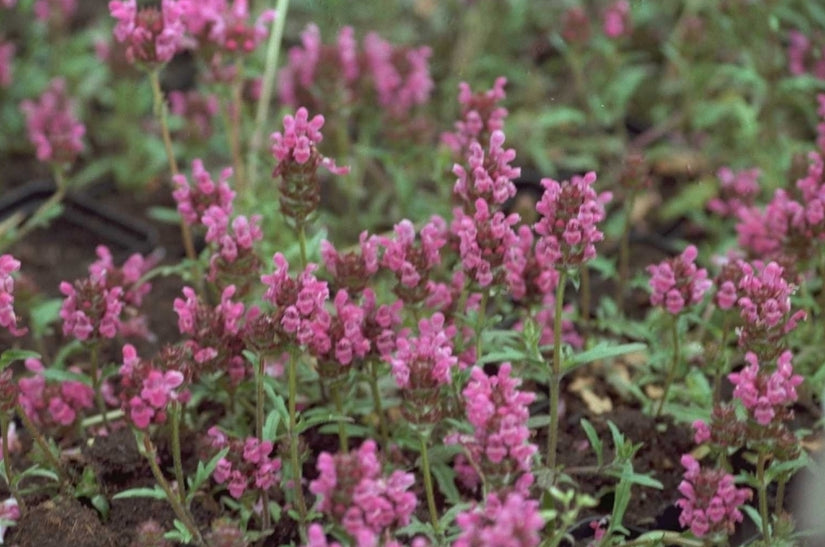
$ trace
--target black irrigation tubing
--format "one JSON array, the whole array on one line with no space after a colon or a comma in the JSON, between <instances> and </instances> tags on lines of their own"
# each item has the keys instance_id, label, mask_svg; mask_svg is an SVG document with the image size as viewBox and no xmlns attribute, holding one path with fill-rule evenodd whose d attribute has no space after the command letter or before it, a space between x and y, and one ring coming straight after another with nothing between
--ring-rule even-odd
<instances>
[{"instance_id":1,"label":"black irrigation tubing","mask_svg":"<svg viewBox=\"0 0 825 547\"><path fill-rule=\"evenodd\" d=\"M62 203L63 209L59 218L88 231L98 237L101 242L113 244L124 250L145 254L155 249L158 243L158 233L155 227L148 223L130 216L124 212L107 207L88 195L81 193L68 193ZM0 201L0 221L20 212L27 216L31 214L55 192L55 186L52 181L43 179L32 181L4 193Z\"/></svg>"}]
</instances>

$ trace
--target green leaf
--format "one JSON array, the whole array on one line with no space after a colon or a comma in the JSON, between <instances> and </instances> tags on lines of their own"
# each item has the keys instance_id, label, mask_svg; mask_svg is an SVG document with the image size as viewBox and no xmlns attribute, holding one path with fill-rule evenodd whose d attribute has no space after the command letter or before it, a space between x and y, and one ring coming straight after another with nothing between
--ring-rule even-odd
<instances>
[{"instance_id":1,"label":"green leaf","mask_svg":"<svg viewBox=\"0 0 825 547\"><path fill-rule=\"evenodd\" d=\"M63 382L70 381L79 382L90 387L92 386L92 380L87 375L68 371L51 368L45 368L43 371L43 376L48 380L62 383Z\"/></svg>"},{"instance_id":2,"label":"green leaf","mask_svg":"<svg viewBox=\"0 0 825 547\"><path fill-rule=\"evenodd\" d=\"M9 366L13 362L19 360L24 360L30 358L40 358L40 354L33 351L17 349L7 349L0 354L0 370L2 370Z\"/></svg>"},{"instance_id":3,"label":"green leaf","mask_svg":"<svg viewBox=\"0 0 825 547\"><path fill-rule=\"evenodd\" d=\"M47 326L59 320L59 312L63 302L62 298L55 298L40 302L33 306L30 311L30 321L29 325L35 338L45 335Z\"/></svg>"},{"instance_id":4,"label":"green leaf","mask_svg":"<svg viewBox=\"0 0 825 547\"><path fill-rule=\"evenodd\" d=\"M266 418L262 430L263 440L272 440L276 439L279 425L281 422L281 415L279 410L275 409L270 411Z\"/></svg>"},{"instance_id":5,"label":"green leaf","mask_svg":"<svg viewBox=\"0 0 825 547\"><path fill-rule=\"evenodd\" d=\"M647 348L647 345L643 343L631 343L615 345L603 343L593 348L574 355L566 361L568 366L576 366L600 360L612 358L626 354L641 351Z\"/></svg>"},{"instance_id":6,"label":"green leaf","mask_svg":"<svg viewBox=\"0 0 825 547\"><path fill-rule=\"evenodd\" d=\"M598 466L602 467L604 463L603 458L603 445L595 429L587 419L581 418L580 423L596 455Z\"/></svg>"},{"instance_id":7,"label":"green leaf","mask_svg":"<svg viewBox=\"0 0 825 547\"><path fill-rule=\"evenodd\" d=\"M439 489L449 504L456 504L460 499L460 495L454 481L455 477L455 473L450 466L444 464L430 465L430 470L432 475L438 484Z\"/></svg>"},{"instance_id":8,"label":"green leaf","mask_svg":"<svg viewBox=\"0 0 825 547\"><path fill-rule=\"evenodd\" d=\"M110 507L108 501L104 495L100 494L96 494L90 498L90 502L95 509L100 513L104 520L108 519Z\"/></svg>"},{"instance_id":9,"label":"green leaf","mask_svg":"<svg viewBox=\"0 0 825 547\"><path fill-rule=\"evenodd\" d=\"M134 488L126 490L114 495L113 499L144 498L160 499L158 500L166 499L166 495L160 487L156 485L152 488L143 487L139 488Z\"/></svg>"},{"instance_id":10,"label":"green leaf","mask_svg":"<svg viewBox=\"0 0 825 547\"><path fill-rule=\"evenodd\" d=\"M189 492L187 497L193 497L195 493L200 487L213 473L220 459L224 458L229 451L229 447L225 447L210 459L208 463L204 465L203 461L199 461L196 470L195 476L189 480Z\"/></svg>"},{"instance_id":11,"label":"green leaf","mask_svg":"<svg viewBox=\"0 0 825 547\"><path fill-rule=\"evenodd\" d=\"M546 110L536 117L535 122L536 126L545 129L556 128L560 126L576 127L584 124L587 118L584 112L575 108L564 106L557 106Z\"/></svg>"},{"instance_id":12,"label":"green leaf","mask_svg":"<svg viewBox=\"0 0 825 547\"><path fill-rule=\"evenodd\" d=\"M528 429L538 429L543 428L549 426L551 419L551 415L541 415L531 416L528 420L528 424L527 422Z\"/></svg>"},{"instance_id":13,"label":"green leaf","mask_svg":"<svg viewBox=\"0 0 825 547\"><path fill-rule=\"evenodd\" d=\"M176 209L169 207L154 206L149 208L147 212L147 216L152 219L164 223L177 225L180 221L180 215Z\"/></svg>"}]
</instances>

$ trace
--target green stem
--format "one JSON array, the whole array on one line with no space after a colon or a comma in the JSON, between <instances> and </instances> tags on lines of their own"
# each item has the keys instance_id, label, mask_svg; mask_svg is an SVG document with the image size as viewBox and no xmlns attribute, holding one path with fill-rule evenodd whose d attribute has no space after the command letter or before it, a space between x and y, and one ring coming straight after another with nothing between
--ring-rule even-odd
<instances>
[{"instance_id":1,"label":"green stem","mask_svg":"<svg viewBox=\"0 0 825 547\"><path fill-rule=\"evenodd\" d=\"M54 454L40 431L30 419L20 404L17 403L15 409L22 421L24 426L41 450L59 476L62 485L66 485L70 484L69 476L57 458Z\"/></svg>"},{"instance_id":2,"label":"green stem","mask_svg":"<svg viewBox=\"0 0 825 547\"><path fill-rule=\"evenodd\" d=\"M21 515L26 513L27 509L23 498L20 494L14 479L11 464L11 451L9 447L8 433L9 427L9 415L4 411L0 411L0 428L2 431L3 463L6 476L8 483L9 491L17 502L21 512Z\"/></svg>"},{"instance_id":3,"label":"green stem","mask_svg":"<svg viewBox=\"0 0 825 547\"><path fill-rule=\"evenodd\" d=\"M476 317L475 334L475 354L477 362L482 358L482 333L484 326L489 295L489 290L485 290L482 294L482 297L479 305L479 309Z\"/></svg>"},{"instance_id":4,"label":"green stem","mask_svg":"<svg viewBox=\"0 0 825 547\"><path fill-rule=\"evenodd\" d=\"M566 273L563 269L559 275L558 284L556 288L554 321L553 332L554 337L553 358L549 390L550 407L549 411L551 419L548 428L547 466L550 471L554 471L556 467L559 416L558 410L560 395L560 387L562 370L561 355L562 315L565 287L567 279Z\"/></svg>"},{"instance_id":5,"label":"green stem","mask_svg":"<svg viewBox=\"0 0 825 547\"><path fill-rule=\"evenodd\" d=\"M306 521L307 511L302 489L302 471L299 458L298 449L297 420L297 412L296 408L297 396L297 369L298 363L297 354L297 350L293 349L291 353L288 374L289 396L288 404L289 418L290 457L294 475L293 480L300 521L300 530L304 530Z\"/></svg>"},{"instance_id":6,"label":"green stem","mask_svg":"<svg viewBox=\"0 0 825 547\"><path fill-rule=\"evenodd\" d=\"M154 112L160 123L163 142L169 164L170 171L173 177L179 174L178 164L174 154L168 122L166 105L164 96L160 86L159 70L153 70L149 72L153 96ZM180 223L181 234L187 258L194 261L196 258L191 232L188 225L181 216Z\"/></svg>"},{"instance_id":7,"label":"green stem","mask_svg":"<svg viewBox=\"0 0 825 547\"><path fill-rule=\"evenodd\" d=\"M671 386L673 382L680 359L680 348L677 324L677 316L672 317L672 334L673 358L666 380L664 390L655 413L654 417L658 418L661 414Z\"/></svg>"},{"instance_id":8,"label":"green stem","mask_svg":"<svg viewBox=\"0 0 825 547\"><path fill-rule=\"evenodd\" d=\"M591 298L590 281L590 277L589 270L586 264L582 264L580 268L580 320L584 328L582 331L584 342L584 347L587 347L587 335L588 331L587 327L589 323L589 315Z\"/></svg>"},{"instance_id":9,"label":"green stem","mask_svg":"<svg viewBox=\"0 0 825 547\"><path fill-rule=\"evenodd\" d=\"M620 239L619 274L618 288L617 295L619 312L623 314L624 310L625 296L629 274L629 259L630 251L629 240L632 210L636 195L636 191L632 190L629 195L625 207L625 215L622 233Z\"/></svg>"},{"instance_id":10,"label":"green stem","mask_svg":"<svg viewBox=\"0 0 825 547\"><path fill-rule=\"evenodd\" d=\"M763 539L767 545L771 545L771 529L768 511L767 484L765 476L765 470L768 458L768 454L760 449L757 464L757 475L759 502L759 511L762 522L762 533Z\"/></svg>"},{"instance_id":11,"label":"green stem","mask_svg":"<svg viewBox=\"0 0 825 547\"><path fill-rule=\"evenodd\" d=\"M242 107L243 64L240 60L235 63L235 73L231 88L231 108L228 109L227 116L229 131L228 136L233 163L236 186L239 194L244 195L246 192L246 180L245 167L242 156Z\"/></svg>"},{"instance_id":12,"label":"green stem","mask_svg":"<svg viewBox=\"0 0 825 547\"><path fill-rule=\"evenodd\" d=\"M428 441L429 435L421 431L420 436L421 459L422 467L422 473L424 481L427 500L431 521L434 531L437 536L441 535L438 515L435 503L434 493L428 455Z\"/></svg>"},{"instance_id":13,"label":"green stem","mask_svg":"<svg viewBox=\"0 0 825 547\"><path fill-rule=\"evenodd\" d=\"M299 243L301 263L301 269L306 268L308 262L307 259L307 250L305 228L303 221L297 228L297 235Z\"/></svg>"},{"instance_id":14,"label":"green stem","mask_svg":"<svg viewBox=\"0 0 825 547\"><path fill-rule=\"evenodd\" d=\"M108 430L109 426L105 402L102 396L101 383L102 378L100 377L98 352L99 344L99 340L95 339L92 343L90 351L91 368L94 396L97 408L103 420L104 427Z\"/></svg>"},{"instance_id":15,"label":"green stem","mask_svg":"<svg viewBox=\"0 0 825 547\"><path fill-rule=\"evenodd\" d=\"M379 425L382 441L382 445L385 452L389 451L389 436L388 427L382 405L380 391L378 385L378 363L372 360L369 365L370 369L369 382L374 405L374 409L379 421Z\"/></svg>"},{"instance_id":16,"label":"green stem","mask_svg":"<svg viewBox=\"0 0 825 547\"><path fill-rule=\"evenodd\" d=\"M181 504L186 504L186 500L185 477L183 472L181 455L180 432L181 406L177 401L173 401L169 406L170 410L171 444L175 477L178 484L178 493Z\"/></svg>"},{"instance_id":17,"label":"green stem","mask_svg":"<svg viewBox=\"0 0 825 547\"><path fill-rule=\"evenodd\" d=\"M698 539L683 538L679 532L665 531L655 531L646 533L642 536L634 540L626 542L620 544L620 547L635 547L665 545L672 545L686 547L706 547L705 541Z\"/></svg>"},{"instance_id":18,"label":"green stem","mask_svg":"<svg viewBox=\"0 0 825 547\"><path fill-rule=\"evenodd\" d=\"M331 385L331 392L338 416L344 416L344 411L340 391L340 384L338 380L334 380ZM346 454L349 450L348 445L348 437L346 429L346 425L344 421L340 419L337 421L338 425L338 431L340 451Z\"/></svg>"},{"instance_id":19,"label":"green stem","mask_svg":"<svg viewBox=\"0 0 825 547\"><path fill-rule=\"evenodd\" d=\"M720 342L714 378L712 397L712 404L714 407L720 402L721 392L721 379L727 367L726 350L727 338L730 326L730 315L726 310L724 318L722 334Z\"/></svg>"},{"instance_id":20,"label":"green stem","mask_svg":"<svg viewBox=\"0 0 825 547\"><path fill-rule=\"evenodd\" d=\"M180 502L179 498L175 494L159 467L156 458L156 450L147 434L140 434L143 438L144 455L148 462L157 483L163 490L176 516L184 525L197 545L206 545L191 515ZM135 430L135 434L139 433Z\"/></svg>"},{"instance_id":21,"label":"green stem","mask_svg":"<svg viewBox=\"0 0 825 547\"><path fill-rule=\"evenodd\" d=\"M56 189L54 193L44 202L37 209L16 232L13 237L15 242L22 239L34 229L42 224L43 218L49 210L62 201L66 191L66 182L63 170L60 166L53 164L52 169L55 181ZM12 220L12 226L16 226L21 219L17 217L17 220Z\"/></svg>"},{"instance_id":22,"label":"green stem","mask_svg":"<svg viewBox=\"0 0 825 547\"><path fill-rule=\"evenodd\" d=\"M784 503L785 487L787 483L787 478L784 474L778 479L777 486L777 490L775 498L775 514L780 515L784 512Z\"/></svg>"},{"instance_id":23,"label":"green stem","mask_svg":"<svg viewBox=\"0 0 825 547\"><path fill-rule=\"evenodd\" d=\"M263 442L263 429L265 421L264 394L265 362L263 356L259 356L258 363L256 369L256 437ZM267 490L263 489L261 490L263 510L262 513L262 530L269 530L271 523L271 517L269 507L269 498Z\"/></svg>"},{"instance_id":24,"label":"green stem","mask_svg":"<svg viewBox=\"0 0 825 547\"><path fill-rule=\"evenodd\" d=\"M258 101L253 132L250 141L247 160L249 180L254 193L257 183L258 155L261 148L273 90L286 17L290 0L279 0L276 9L277 15L272 24L267 48L265 66L262 81L261 95Z\"/></svg>"}]
</instances>

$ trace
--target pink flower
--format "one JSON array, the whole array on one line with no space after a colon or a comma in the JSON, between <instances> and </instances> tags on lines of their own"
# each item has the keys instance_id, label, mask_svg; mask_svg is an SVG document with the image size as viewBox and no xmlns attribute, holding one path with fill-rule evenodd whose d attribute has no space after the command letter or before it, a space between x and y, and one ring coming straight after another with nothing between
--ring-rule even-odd
<instances>
[{"instance_id":1,"label":"pink flower","mask_svg":"<svg viewBox=\"0 0 825 547\"><path fill-rule=\"evenodd\" d=\"M0 520L5 521L10 521L11 523L15 523L20 517L20 512L16 498L8 498L0 504ZM0 543L2 543L5 533L8 527L15 524L3 524L5 525L0 525Z\"/></svg>"},{"instance_id":2,"label":"pink flower","mask_svg":"<svg viewBox=\"0 0 825 547\"><path fill-rule=\"evenodd\" d=\"M485 477L499 492L513 487L526 497L533 478L531 473L533 457L538 450L536 445L529 442L530 432L526 425L529 415L529 405L534 399L534 394L517 390L522 380L510 376L512 367L508 362L500 366L497 376L489 377L480 366L473 368L467 385L463 391L465 413L474 430L474 435L455 435L448 438L448 444L459 443L465 448L464 454L457 455L455 467L459 477L469 489L476 487L479 481L478 470L482 471Z\"/></svg>"},{"instance_id":3,"label":"pink flower","mask_svg":"<svg viewBox=\"0 0 825 547\"><path fill-rule=\"evenodd\" d=\"M745 359L748 365L739 372L729 374L728 378L735 387L733 396L741 400L746 409L750 411L757 422L763 426L770 424L779 413L779 409L789 405L797 400L796 387L804 381L801 376L793 374L793 368L791 363L792 355L791 351L785 351L780 356L775 370L771 373L761 370L756 356L752 351L746 354Z\"/></svg>"},{"instance_id":4,"label":"pink flower","mask_svg":"<svg viewBox=\"0 0 825 547\"><path fill-rule=\"evenodd\" d=\"M228 167L222 170L217 181L213 180L210 174L205 170L201 159L197 158L192 162L192 173L193 185L191 185L185 175L181 174L172 177L176 187L173 193L179 213L190 226L196 224L210 207L217 207L228 217L232 212L235 193L228 184L228 180L233 174L232 168Z\"/></svg>"},{"instance_id":5,"label":"pink flower","mask_svg":"<svg viewBox=\"0 0 825 547\"><path fill-rule=\"evenodd\" d=\"M0 41L0 88L5 88L10 86L12 82L12 61L13 61L16 49L14 44L10 42Z\"/></svg>"},{"instance_id":6,"label":"pink flower","mask_svg":"<svg viewBox=\"0 0 825 547\"><path fill-rule=\"evenodd\" d=\"M358 450L345 454L332 455L325 452L320 453L317 463L319 477L310 483L310 491L321 497L318 509L343 525L348 534L357 540L359 545L373 545L376 539L396 528L408 525L417 503L417 497L408 489L415 483L413 474L396 471L388 476L382 476L380 463L377 457L377 448L374 441L366 440Z\"/></svg>"},{"instance_id":7,"label":"pink flower","mask_svg":"<svg viewBox=\"0 0 825 547\"><path fill-rule=\"evenodd\" d=\"M371 277L378 271L379 263L379 251L381 240L377 235L369 236L366 230L359 235L360 254L354 251L343 254L339 253L328 240L321 240L321 254L325 267L333 276L337 285L347 288L351 293L356 294L364 290Z\"/></svg>"},{"instance_id":8,"label":"pink flower","mask_svg":"<svg viewBox=\"0 0 825 547\"><path fill-rule=\"evenodd\" d=\"M739 507L752 498L752 491L747 488L736 489L733 476L719 469L701 469L698 462L689 454L685 454L680 461L686 470L684 477L678 488L683 497L675 503L682 509L679 521L681 526L688 527L695 536L702 537L711 532L723 532L729 535L733 534L736 524L744 519Z\"/></svg>"},{"instance_id":9,"label":"pink flower","mask_svg":"<svg viewBox=\"0 0 825 547\"><path fill-rule=\"evenodd\" d=\"M758 179L762 172L758 169L751 169L735 172L728 167L722 167L717 172L717 177L721 183L720 196L712 199L708 203L708 209L721 216L733 216L742 207L749 207L753 205L754 201L760 190Z\"/></svg>"},{"instance_id":10,"label":"pink flower","mask_svg":"<svg viewBox=\"0 0 825 547\"><path fill-rule=\"evenodd\" d=\"M77 0L36 0L34 7L34 13L36 18L40 21L47 23L54 21L59 24L67 23L73 16L77 9Z\"/></svg>"},{"instance_id":11,"label":"pink flower","mask_svg":"<svg viewBox=\"0 0 825 547\"><path fill-rule=\"evenodd\" d=\"M456 547L491 546L532 547L539 545L540 541L539 531L544 527L544 521L540 515L537 501L526 499L519 492L511 492L505 495L494 492L488 495L483 506L459 513L456 518L456 522L461 530L459 537L452 545Z\"/></svg>"},{"instance_id":12,"label":"pink flower","mask_svg":"<svg viewBox=\"0 0 825 547\"><path fill-rule=\"evenodd\" d=\"M160 10L156 7L146 7L138 9L136 0L110 0L109 5L110 14L118 21L113 31L117 41L126 45L126 57L129 62L143 64L149 66L166 64L183 46L185 28L183 20L184 6L177 0L162 0Z\"/></svg>"},{"instance_id":13,"label":"pink flower","mask_svg":"<svg viewBox=\"0 0 825 547\"><path fill-rule=\"evenodd\" d=\"M646 270L651 274L650 285L652 290L651 303L655 306L662 306L670 313L674 315L679 313L686 307L700 302L712 283L707 277L707 271L696 267L695 262L698 252L695 246L689 245L679 257L666 260L657 265L649 265Z\"/></svg>"},{"instance_id":14,"label":"pink flower","mask_svg":"<svg viewBox=\"0 0 825 547\"><path fill-rule=\"evenodd\" d=\"M516 194L516 189L513 180L519 177L521 173L520 168L514 168L509 164L517 157L514 149L504 149L505 134L499 130L494 130L490 136L489 151L486 156L481 144L476 141L470 143L467 157L468 169L461 165L455 164L452 171L458 178L454 187L454 193L470 204L481 198L491 205L501 205Z\"/></svg>"},{"instance_id":15,"label":"pink flower","mask_svg":"<svg viewBox=\"0 0 825 547\"><path fill-rule=\"evenodd\" d=\"M253 25L249 23L250 14L247 0L181 0L182 20L192 34L200 40L203 46L209 45L216 46L229 53L250 54L267 37L268 31L266 25L275 19L275 10L265 10Z\"/></svg>"},{"instance_id":16,"label":"pink flower","mask_svg":"<svg viewBox=\"0 0 825 547\"><path fill-rule=\"evenodd\" d=\"M465 155L472 142L477 142L485 146L493 132L502 130L505 119L508 113L506 109L497 104L507 96L503 88L507 82L506 78L500 77L495 81L492 89L474 94L466 82L460 82L459 87L458 101L461 106L461 119L455 123L455 131L451 133L443 133L441 137L442 143L449 147L455 155L460 157Z\"/></svg>"},{"instance_id":17,"label":"pink flower","mask_svg":"<svg viewBox=\"0 0 825 547\"><path fill-rule=\"evenodd\" d=\"M596 256L595 244L603 239L603 233L596 227L605 217L604 205L612 199L612 195L608 192L597 194L593 188L596 178L595 172L589 172L584 177L576 176L569 180L560 182L546 178L541 181L545 189L541 199L535 208L542 218L533 226L540 237L536 244L535 252L537 260L543 264L551 264L558 268L573 267L588 261Z\"/></svg>"},{"instance_id":18,"label":"pink flower","mask_svg":"<svg viewBox=\"0 0 825 547\"><path fill-rule=\"evenodd\" d=\"M424 47L403 51L384 40L376 33L370 31L364 39L364 48L367 66L371 73L379 104L389 111L391 115L398 117L405 115L413 106L425 103L429 98L434 83L430 77L428 60L432 53L430 47ZM400 63L394 62L394 57L402 57L406 68L404 75L399 69Z\"/></svg>"},{"instance_id":19,"label":"pink flower","mask_svg":"<svg viewBox=\"0 0 825 547\"><path fill-rule=\"evenodd\" d=\"M604 15L603 29L606 36L610 38L618 38L624 35L630 34L630 3L626 0L618 0L609 6Z\"/></svg>"},{"instance_id":20,"label":"pink flower","mask_svg":"<svg viewBox=\"0 0 825 547\"><path fill-rule=\"evenodd\" d=\"M85 134L85 126L78 121L74 113L74 104L67 95L65 81L61 78L54 78L37 101L26 100L21 103L21 109L25 115L29 140L35 146L38 160L45 162L72 163L83 149L82 139Z\"/></svg>"},{"instance_id":21,"label":"pink flower","mask_svg":"<svg viewBox=\"0 0 825 547\"><path fill-rule=\"evenodd\" d=\"M6 328L14 336L21 336L27 333L27 328L17 328L17 316L14 310L14 280L12 273L20 270L20 262L9 254L3 254L0 258L0 326Z\"/></svg>"},{"instance_id":22,"label":"pink flower","mask_svg":"<svg viewBox=\"0 0 825 547\"><path fill-rule=\"evenodd\" d=\"M394 290L399 297L406 302L412 303L422 301L427 295L427 283L431 270L441 263L441 250L447 241L446 224L442 218L433 216L427 224L422 227L417 239L414 224L406 218L394 226L394 239L382 238L381 243L385 249L381 265L394 273L398 282Z\"/></svg>"}]
</instances>

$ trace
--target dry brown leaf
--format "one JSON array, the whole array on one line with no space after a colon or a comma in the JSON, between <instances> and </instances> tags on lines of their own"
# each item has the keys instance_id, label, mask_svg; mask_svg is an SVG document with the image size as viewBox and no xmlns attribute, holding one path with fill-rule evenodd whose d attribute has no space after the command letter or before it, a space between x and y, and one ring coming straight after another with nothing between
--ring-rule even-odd
<instances>
[{"instance_id":1,"label":"dry brown leaf","mask_svg":"<svg viewBox=\"0 0 825 547\"><path fill-rule=\"evenodd\" d=\"M612 411L613 407L611 399L608 397L600 397L592 391L588 389L586 389L581 392L580 396L590 411L597 415L603 414Z\"/></svg>"},{"instance_id":2,"label":"dry brown leaf","mask_svg":"<svg viewBox=\"0 0 825 547\"><path fill-rule=\"evenodd\" d=\"M662 398L664 391L663 387L657 385L651 384L645 385L645 394L652 399L658 400Z\"/></svg>"}]
</instances>

